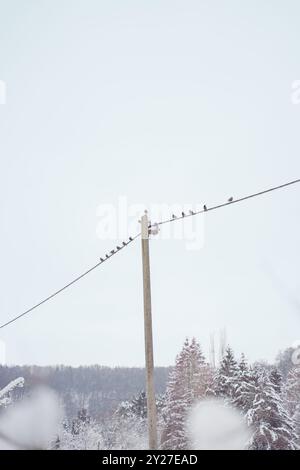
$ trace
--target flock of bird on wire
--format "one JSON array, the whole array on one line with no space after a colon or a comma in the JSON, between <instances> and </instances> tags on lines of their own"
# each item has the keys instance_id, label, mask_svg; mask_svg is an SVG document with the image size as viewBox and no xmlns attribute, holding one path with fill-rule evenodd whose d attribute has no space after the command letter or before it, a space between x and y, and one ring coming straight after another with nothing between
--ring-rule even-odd
<instances>
[{"instance_id":1,"label":"flock of bird on wire","mask_svg":"<svg viewBox=\"0 0 300 470\"><path fill-rule=\"evenodd\" d=\"M115 253L119 251L126 246L131 242L133 241L133 238L131 237L130 236L127 242L123 241L122 244L122 246L118 246L114 249L110 251L110 253L105 255L105 258L101 258L100 256L100 262L104 262L106 258L107 259L114 255Z\"/></svg>"},{"instance_id":2,"label":"flock of bird on wire","mask_svg":"<svg viewBox=\"0 0 300 470\"><path fill-rule=\"evenodd\" d=\"M188 215L195 215L196 213L194 211L190 210ZM229 203L234 201L233 197L230 197L227 202ZM207 205L204 205L203 208L204 211L206 212L208 209ZM182 212L180 217L179 218L182 218L186 216L187 215L183 212ZM178 217L174 214L172 215L172 219L177 219Z\"/></svg>"},{"instance_id":3,"label":"flock of bird on wire","mask_svg":"<svg viewBox=\"0 0 300 470\"><path fill-rule=\"evenodd\" d=\"M105 260L109 258L122 249L126 246L131 242L133 241L133 238L131 237L130 236L127 242L123 241L122 244L122 246L117 245L115 249L111 250L110 253L105 255L105 258L100 257L100 263L104 262ZM181 216L178 217L174 214L172 214L172 219L174 220L176 219L185 217L187 215L191 216L196 214L194 211L190 210L188 215L183 212L182 211ZM204 212L208 211L208 209L207 205L204 205L203 208ZM230 203L234 201L233 197L231 197L228 199L228 203Z\"/></svg>"}]
</instances>

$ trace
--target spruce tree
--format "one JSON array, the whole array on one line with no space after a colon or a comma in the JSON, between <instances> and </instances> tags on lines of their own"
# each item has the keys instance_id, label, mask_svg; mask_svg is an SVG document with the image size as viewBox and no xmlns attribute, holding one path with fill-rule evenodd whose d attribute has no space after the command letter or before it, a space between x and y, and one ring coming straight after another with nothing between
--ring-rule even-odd
<instances>
[{"instance_id":1,"label":"spruce tree","mask_svg":"<svg viewBox=\"0 0 300 470\"><path fill-rule=\"evenodd\" d=\"M297 434L296 445L297 443L297 449L300 450L300 403L297 407L293 416L293 420L296 434Z\"/></svg>"},{"instance_id":2,"label":"spruce tree","mask_svg":"<svg viewBox=\"0 0 300 470\"><path fill-rule=\"evenodd\" d=\"M237 387L237 381L239 373L239 368L234 356L232 349L228 346L226 349L224 356L216 373L214 379L213 389L214 393L217 397L222 397L228 402L234 399L235 395L235 391Z\"/></svg>"},{"instance_id":3,"label":"spruce tree","mask_svg":"<svg viewBox=\"0 0 300 470\"><path fill-rule=\"evenodd\" d=\"M255 396L257 386L255 372L254 374L253 368L249 367L244 355L242 355L241 359L238 365L238 369L235 381L235 385L234 392L231 396L231 404L233 405L245 415L252 406Z\"/></svg>"},{"instance_id":4,"label":"spruce tree","mask_svg":"<svg viewBox=\"0 0 300 470\"><path fill-rule=\"evenodd\" d=\"M297 408L300 403L300 365L295 366L289 371L286 382L284 386L283 392L286 405L288 408L291 416L293 416Z\"/></svg>"},{"instance_id":5,"label":"spruce tree","mask_svg":"<svg viewBox=\"0 0 300 470\"><path fill-rule=\"evenodd\" d=\"M187 361L186 368L188 376L187 377L187 387L190 392L190 405L196 400L202 399L206 396L208 388L210 387L212 379L212 372L210 367L206 361L203 353L199 344L193 336L189 348L189 353L187 357Z\"/></svg>"},{"instance_id":6,"label":"spruce tree","mask_svg":"<svg viewBox=\"0 0 300 470\"><path fill-rule=\"evenodd\" d=\"M145 391L141 391L130 400L125 401L121 402L116 411L116 415L120 417L128 418L134 416L138 417L143 419L147 417L147 400Z\"/></svg>"},{"instance_id":7,"label":"spruce tree","mask_svg":"<svg viewBox=\"0 0 300 470\"><path fill-rule=\"evenodd\" d=\"M200 346L194 338L190 341L186 339L182 349L176 359L175 366L170 376L167 388L165 405L163 414L164 418L164 423L161 441L161 445L163 449L187 449L187 440L185 427L185 423L187 412L195 401L205 397L210 384L211 378L210 369L201 350Z\"/></svg>"},{"instance_id":8,"label":"spruce tree","mask_svg":"<svg viewBox=\"0 0 300 470\"><path fill-rule=\"evenodd\" d=\"M297 437L292 419L291 419L282 399L280 395L276 390L276 386L272 381L269 374L265 370L257 369L254 371L256 376L254 382L256 386L254 398L252 406L248 411L246 415L249 424L254 430L250 445L250 449L259 450L292 450L296 448L296 443Z\"/></svg>"},{"instance_id":9,"label":"spruce tree","mask_svg":"<svg viewBox=\"0 0 300 470\"><path fill-rule=\"evenodd\" d=\"M278 369L278 368L275 367L275 368L271 370L270 377L270 379L272 383L274 386L275 391L280 394L281 393L282 385L282 376Z\"/></svg>"},{"instance_id":10,"label":"spruce tree","mask_svg":"<svg viewBox=\"0 0 300 470\"><path fill-rule=\"evenodd\" d=\"M249 371L249 367L247 362L246 357L244 353L242 353L241 356L241 358L238 364L238 368L240 373L248 372Z\"/></svg>"},{"instance_id":11,"label":"spruce tree","mask_svg":"<svg viewBox=\"0 0 300 470\"><path fill-rule=\"evenodd\" d=\"M187 359L189 351L189 343L187 338L182 349L176 359L175 366L170 375L166 395L166 403L164 411L164 418L165 422L162 434L161 443L162 449L174 450L185 449L187 444L186 439L184 423L190 400L190 394L186 386L186 378L187 374L186 369Z\"/></svg>"}]
</instances>

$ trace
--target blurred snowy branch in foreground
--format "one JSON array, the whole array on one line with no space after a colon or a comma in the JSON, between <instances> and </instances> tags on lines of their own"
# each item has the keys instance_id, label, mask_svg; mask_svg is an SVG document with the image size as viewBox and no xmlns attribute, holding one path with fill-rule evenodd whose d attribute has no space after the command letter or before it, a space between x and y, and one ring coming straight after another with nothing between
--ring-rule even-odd
<instances>
[{"instance_id":1,"label":"blurred snowy branch in foreground","mask_svg":"<svg viewBox=\"0 0 300 470\"><path fill-rule=\"evenodd\" d=\"M20 388L24 386L24 377L20 377L10 382L7 386L0 390L0 407L2 406L6 406L11 403L11 399L10 394L15 388L20 387Z\"/></svg>"},{"instance_id":2,"label":"blurred snowy branch in foreground","mask_svg":"<svg viewBox=\"0 0 300 470\"><path fill-rule=\"evenodd\" d=\"M190 412L187 421L187 428L190 444L190 449L197 450L240 450L244 449L251 434L242 416L238 411L231 407L224 406L224 401L219 399L208 399L200 402L193 407Z\"/></svg>"},{"instance_id":3,"label":"blurred snowy branch in foreground","mask_svg":"<svg viewBox=\"0 0 300 470\"><path fill-rule=\"evenodd\" d=\"M16 403L2 412L0 418L0 449L46 449L57 434L63 417L56 394L47 388L39 388L34 390L30 397L26 398L21 402Z\"/></svg>"}]
</instances>

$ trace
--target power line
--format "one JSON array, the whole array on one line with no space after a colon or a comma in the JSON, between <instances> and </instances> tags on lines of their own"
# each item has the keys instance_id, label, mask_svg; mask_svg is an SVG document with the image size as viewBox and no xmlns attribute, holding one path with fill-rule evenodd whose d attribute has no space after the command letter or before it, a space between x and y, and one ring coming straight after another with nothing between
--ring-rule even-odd
<instances>
[{"instance_id":1,"label":"power line","mask_svg":"<svg viewBox=\"0 0 300 470\"><path fill-rule=\"evenodd\" d=\"M0 326L0 330L1 329L7 326L21 318L26 315L30 313L37 308L53 298L65 290L69 287L77 282L102 264L107 261L113 256L129 245L131 243L141 235L139 233L133 237L129 237L129 240L125 243L113 250L103 258L100 258L100 261L81 274L64 286L47 297L30 308L17 316L8 321Z\"/></svg>"},{"instance_id":2,"label":"power line","mask_svg":"<svg viewBox=\"0 0 300 470\"><path fill-rule=\"evenodd\" d=\"M210 207L204 205L203 210L193 212L192 209L189 214L182 213L182 215L178 217L174 215L169 219L149 225L149 228L157 227L161 225L173 222L181 219L190 217L210 211L211 211L247 200L253 198L290 186L300 182L300 178L281 185L272 187L237 199L230 198L227 202ZM0 329L4 328L24 316L28 314L40 306L53 298L84 277L120 251L142 234L139 233L133 237L129 237L129 242L123 242L122 246L117 246L114 250L110 250L110 254L106 254L104 258L100 258L100 262L99 262L77 277L67 284L27 310L5 323L0 325Z\"/></svg>"},{"instance_id":3,"label":"power line","mask_svg":"<svg viewBox=\"0 0 300 470\"><path fill-rule=\"evenodd\" d=\"M205 205L203 210L193 212L191 209L190 213L186 214L182 213L182 215L178 216L173 215L173 217L157 223L151 224L149 228L155 227L169 223L174 222L181 219L191 217L200 214L215 210L220 208L234 204L253 198L287 187L295 184L300 182L300 179L297 179L284 184L278 186L272 187L268 189L242 197L238 199L234 199L230 198L227 202L210 207Z\"/></svg>"}]
</instances>

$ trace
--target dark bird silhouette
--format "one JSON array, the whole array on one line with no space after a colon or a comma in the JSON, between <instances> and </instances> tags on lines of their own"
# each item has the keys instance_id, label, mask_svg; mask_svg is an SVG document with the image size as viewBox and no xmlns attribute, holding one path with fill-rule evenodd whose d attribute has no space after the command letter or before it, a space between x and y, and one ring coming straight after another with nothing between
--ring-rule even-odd
<instances>
[{"instance_id":1,"label":"dark bird silhouette","mask_svg":"<svg viewBox=\"0 0 300 470\"><path fill-rule=\"evenodd\" d=\"M176 215L172 214L172 219L176 219L177 218Z\"/></svg>"},{"instance_id":2,"label":"dark bird silhouette","mask_svg":"<svg viewBox=\"0 0 300 470\"><path fill-rule=\"evenodd\" d=\"M128 238L130 239L128 240L133 241L133 238L131 237Z\"/></svg>"},{"instance_id":3,"label":"dark bird silhouette","mask_svg":"<svg viewBox=\"0 0 300 470\"><path fill-rule=\"evenodd\" d=\"M115 252L115 250L112 250L109 252L113 255Z\"/></svg>"},{"instance_id":4,"label":"dark bird silhouette","mask_svg":"<svg viewBox=\"0 0 300 470\"><path fill-rule=\"evenodd\" d=\"M106 258L109 258L109 256L110 255L106 254Z\"/></svg>"},{"instance_id":5,"label":"dark bird silhouette","mask_svg":"<svg viewBox=\"0 0 300 470\"><path fill-rule=\"evenodd\" d=\"M183 211L182 213L182 217L185 217L185 213Z\"/></svg>"},{"instance_id":6,"label":"dark bird silhouette","mask_svg":"<svg viewBox=\"0 0 300 470\"><path fill-rule=\"evenodd\" d=\"M128 244L124 242L124 241L122 242L123 246L126 246Z\"/></svg>"},{"instance_id":7,"label":"dark bird silhouette","mask_svg":"<svg viewBox=\"0 0 300 470\"><path fill-rule=\"evenodd\" d=\"M119 250L122 248L119 246L116 247L118 251Z\"/></svg>"},{"instance_id":8,"label":"dark bird silhouette","mask_svg":"<svg viewBox=\"0 0 300 470\"><path fill-rule=\"evenodd\" d=\"M233 197L230 197L228 200L228 202L233 202Z\"/></svg>"},{"instance_id":9,"label":"dark bird silhouette","mask_svg":"<svg viewBox=\"0 0 300 470\"><path fill-rule=\"evenodd\" d=\"M207 211L207 206L205 204L203 207L204 211Z\"/></svg>"},{"instance_id":10,"label":"dark bird silhouette","mask_svg":"<svg viewBox=\"0 0 300 470\"><path fill-rule=\"evenodd\" d=\"M103 262L105 260L102 258L100 258L100 261Z\"/></svg>"},{"instance_id":11,"label":"dark bird silhouette","mask_svg":"<svg viewBox=\"0 0 300 470\"><path fill-rule=\"evenodd\" d=\"M190 210L189 209L189 213L190 215L194 215L195 214L194 211Z\"/></svg>"}]
</instances>

